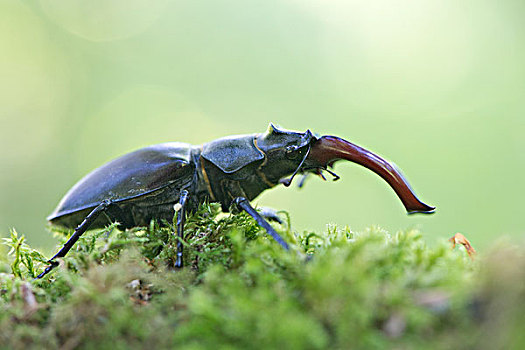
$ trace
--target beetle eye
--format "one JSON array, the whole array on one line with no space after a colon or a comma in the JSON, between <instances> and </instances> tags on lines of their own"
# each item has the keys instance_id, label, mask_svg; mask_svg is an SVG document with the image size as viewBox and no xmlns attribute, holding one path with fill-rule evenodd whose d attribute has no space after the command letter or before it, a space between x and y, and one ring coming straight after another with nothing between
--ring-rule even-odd
<instances>
[{"instance_id":1,"label":"beetle eye","mask_svg":"<svg viewBox=\"0 0 525 350\"><path fill-rule=\"evenodd\" d=\"M298 158L300 154L299 153L301 152L297 152L298 148L297 146L287 146L285 150L286 157L289 159L294 159Z\"/></svg>"}]
</instances>

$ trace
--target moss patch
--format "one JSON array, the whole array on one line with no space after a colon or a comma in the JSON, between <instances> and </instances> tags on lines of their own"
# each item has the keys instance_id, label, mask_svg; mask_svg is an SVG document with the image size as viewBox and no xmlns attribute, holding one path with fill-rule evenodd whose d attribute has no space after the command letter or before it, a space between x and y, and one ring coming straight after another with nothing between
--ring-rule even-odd
<instances>
[{"instance_id":1,"label":"moss patch","mask_svg":"<svg viewBox=\"0 0 525 350\"><path fill-rule=\"evenodd\" d=\"M252 219L243 214L223 216L216 205L206 205L186 221L185 259L186 267L182 270L172 270L177 242L168 225L120 231L114 225L85 233L57 269L41 280L32 279L46 266L43 255L25 244L23 237L14 232L4 241L10 252L0 255L0 343L3 348L29 348L98 349L110 346L114 349L145 348L221 348L344 349L499 348L514 345L519 347L525 343L521 330L524 321L525 279L525 262L519 249L501 248L499 253L472 261L462 249L451 250L447 242L435 247L427 247L418 231L407 231L391 235L376 227L360 233L333 227L324 233L294 232L286 225L274 225L291 245L291 252L286 252L260 229ZM56 232L63 244L70 232Z\"/></svg>"}]
</instances>

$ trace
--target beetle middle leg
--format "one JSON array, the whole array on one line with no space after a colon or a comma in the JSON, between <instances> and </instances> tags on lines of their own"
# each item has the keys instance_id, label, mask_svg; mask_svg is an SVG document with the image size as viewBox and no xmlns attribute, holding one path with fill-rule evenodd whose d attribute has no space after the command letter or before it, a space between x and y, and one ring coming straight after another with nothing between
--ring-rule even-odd
<instances>
[{"instance_id":1,"label":"beetle middle leg","mask_svg":"<svg viewBox=\"0 0 525 350\"><path fill-rule=\"evenodd\" d=\"M175 206L179 208L174 210L178 211L176 224L177 228L177 234L178 238L177 247L177 258L175 264L175 268L183 268L183 245L182 241L184 237L184 233L183 232L184 228L185 216L185 206L187 202L190 193L186 190L181 190L179 202Z\"/></svg>"},{"instance_id":2,"label":"beetle middle leg","mask_svg":"<svg viewBox=\"0 0 525 350\"><path fill-rule=\"evenodd\" d=\"M284 249L289 250L289 246L284 240L266 220L252 207L247 199L243 197L236 197L233 202L236 206L245 211L253 218L254 218L259 225L267 231L267 233L271 235Z\"/></svg>"}]
</instances>

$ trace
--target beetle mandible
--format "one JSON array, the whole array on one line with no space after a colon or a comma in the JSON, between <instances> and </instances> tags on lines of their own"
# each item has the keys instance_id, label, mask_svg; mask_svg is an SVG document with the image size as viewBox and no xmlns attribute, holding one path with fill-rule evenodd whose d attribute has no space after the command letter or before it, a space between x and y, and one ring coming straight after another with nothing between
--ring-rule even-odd
<instances>
[{"instance_id":1,"label":"beetle mandible","mask_svg":"<svg viewBox=\"0 0 525 350\"><path fill-rule=\"evenodd\" d=\"M271 124L265 133L225 137L197 146L176 142L159 144L143 148L120 157L92 171L71 188L48 218L50 223L71 228L76 227L71 237L57 253L48 261L49 265L37 278L43 277L58 265L56 259L65 256L82 234L89 228L105 227L109 220L118 221L123 228L148 225L151 220L170 220L178 209L176 228L179 239L175 267L182 267L184 221L186 213L196 210L199 205L207 201L220 203L223 211L227 212L232 206L245 211L251 216L285 249L289 249L288 245L263 217L249 203L262 192L279 184L289 186L297 174L317 174L324 178L323 171L330 173L337 180L338 176L329 169L337 160L348 160L366 167L379 175L391 186L409 213L432 213L435 208L425 204L418 199L397 167L371 152L336 136L315 137L309 130L303 133L281 129Z\"/></svg>"}]
</instances>

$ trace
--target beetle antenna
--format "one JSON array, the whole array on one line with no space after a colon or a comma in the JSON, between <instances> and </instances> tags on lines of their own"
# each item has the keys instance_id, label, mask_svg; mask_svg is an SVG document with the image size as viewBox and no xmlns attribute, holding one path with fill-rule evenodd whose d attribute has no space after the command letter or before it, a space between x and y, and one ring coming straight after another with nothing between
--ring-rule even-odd
<instances>
[{"instance_id":1,"label":"beetle antenna","mask_svg":"<svg viewBox=\"0 0 525 350\"><path fill-rule=\"evenodd\" d=\"M334 172L328 169L323 169L326 171L335 178L333 178L333 181L336 181L340 179L340 176L339 176Z\"/></svg>"},{"instance_id":2,"label":"beetle antenna","mask_svg":"<svg viewBox=\"0 0 525 350\"><path fill-rule=\"evenodd\" d=\"M306 159L309 154L311 146L309 144L309 146L301 162L295 171L289 179L282 179L278 181L283 184L285 187L289 187L293 179L297 173L298 173Z\"/></svg>"}]
</instances>

